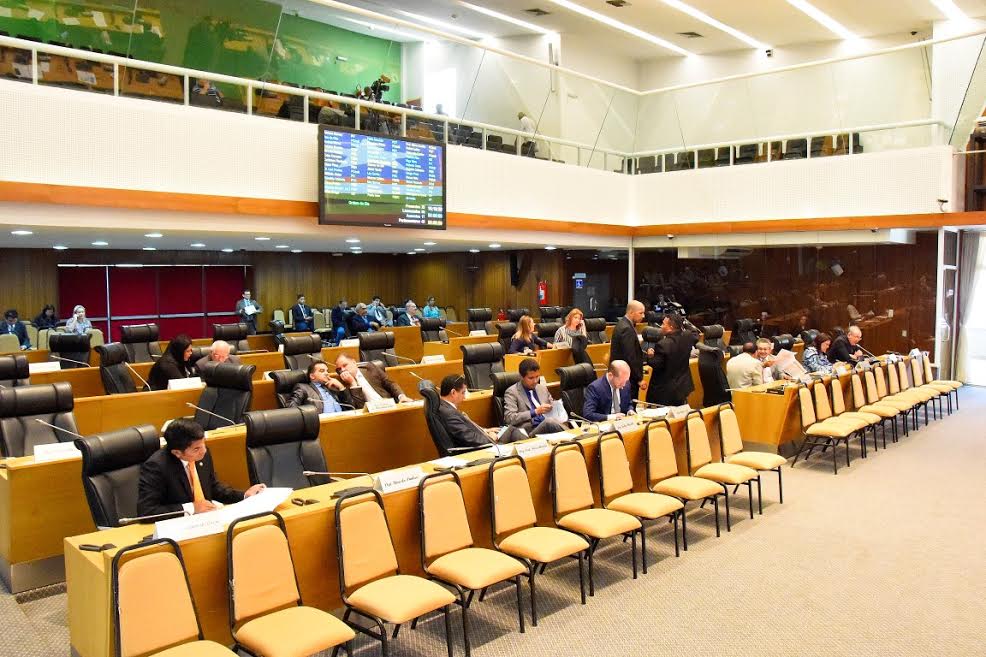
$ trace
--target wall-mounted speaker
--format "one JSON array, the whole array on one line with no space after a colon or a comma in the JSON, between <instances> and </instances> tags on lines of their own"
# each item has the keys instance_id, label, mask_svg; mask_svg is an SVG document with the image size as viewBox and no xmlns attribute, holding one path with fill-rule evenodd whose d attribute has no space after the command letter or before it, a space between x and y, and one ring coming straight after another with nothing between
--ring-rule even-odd
<instances>
[{"instance_id":1,"label":"wall-mounted speaker","mask_svg":"<svg viewBox=\"0 0 986 657\"><path fill-rule=\"evenodd\" d=\"M517 288L520 284L520 263L518 254L514 252L509 255L509 263L510 283L512 287Z\"/></svg>"}]
</instances>

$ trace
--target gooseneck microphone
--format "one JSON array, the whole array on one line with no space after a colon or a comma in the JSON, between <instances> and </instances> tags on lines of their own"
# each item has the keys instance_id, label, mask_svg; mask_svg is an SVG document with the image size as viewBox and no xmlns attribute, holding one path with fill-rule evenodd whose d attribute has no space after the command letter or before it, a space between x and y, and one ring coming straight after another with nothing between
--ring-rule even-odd
<instances>
[{"instance_id":1,"label":"gooseneck microphone","mask_svg":"<svg viewBox=\"0 0 986 657\"><path fill-rule=\"evenodd\" d=\"M69 362L87 367L92 367L89 363L76 360L59 356L49 355L52 360Z\"/></svg>"},{"instance_id":2,"label":"gooseneck microphone","mask_svg":"<svg viewBox=\"0 0 986 657\"><path fill-rule=\"evenodd\" d=\"M125 526L152 521L171 519L188 515L184 510L163 513L132 517L119 519L119 526Z\"/></svg>"},{"instance_id":3,"label":"gooseneck microphone","mask_svg":"<svg viewBox=\"0 0 986 657\"><path fill-rule=\"evenodd\" d=\"M186 402L186 406L190 407L203 412L209 415L223 420L227 422L231 425L236 425L237 423L230 419L198 406L189 402Z\"/></svg>"},{"instance_id":4,"label":"gooseneck microphone","mask_svg":"<svg viewBox=\"0 0 986 657\"><path fill-rule=\"evenodd\" d=\"M457 337L467 337L462 334L454 331L447 328L444 329L446 333Z\"/></svg>"},{"instance_id":5,"label":"gooseneck microphone","mask_svg":"<svg viewBox=\"0 0 986 657\"><path fill-rule=\"evenodd\" d=\"M154 390L146 380L127 362L123 361L129 371L141 381L150 392Z\"/></svg>"},{"instance_id":6,"label":"gooseneck microphone","mask_svg":"<svg viewBox=\"0 0 986 657\"><path fill-rule=\"evenodd\" d=\"M365 476L371 476L370 473L364 472L340 472L314 471L306 470L301 473L305 476L327 476L331 477L344 476L356 477Z\"/></svg>"},{"instance_id":7,"label":"gooseneck microphone","mask_svg":"<svg viewBox=\"0 0 986 657\"><path fill-rule=\"evenodd\" d=\"M39 423L55 430L72 436L76 438L85 438L82 435L47 422L39 418L35 418L35 421Z\"/></svg>"},{"instance_id":8,"label":"gooseneck microphone","mask_svg":"<svg viewBox=\"0 0 986 657\"><path fill-rule=\"evenodd\" d=\"M595 422L574 413L569 413L570 417L574 417L576 419L584 422L589 424L595 429L597 433L601 432L600 426L598 422ZM583 430L587 432L587 429L583 428Z\"/></svg>"}]
</instances>

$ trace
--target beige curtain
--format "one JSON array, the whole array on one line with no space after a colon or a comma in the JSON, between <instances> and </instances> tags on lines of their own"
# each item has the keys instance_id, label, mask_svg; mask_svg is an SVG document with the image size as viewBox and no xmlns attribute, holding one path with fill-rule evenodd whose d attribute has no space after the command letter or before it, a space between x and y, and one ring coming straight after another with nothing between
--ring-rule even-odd
<instances>
[{"instance_id":1,"label":"beige curtain","mask_svg":"<svg viewBox=\"0 0 986 657\"><path fill-rule=\"evenodd\" d=\"M986 385L986 249L982 248L983 242L983 233L972 231L963 231L961 235L961 249L959 265L959 302L958 306L956 356L956 379L975 385Z\"/></svg>"}]
</instances>

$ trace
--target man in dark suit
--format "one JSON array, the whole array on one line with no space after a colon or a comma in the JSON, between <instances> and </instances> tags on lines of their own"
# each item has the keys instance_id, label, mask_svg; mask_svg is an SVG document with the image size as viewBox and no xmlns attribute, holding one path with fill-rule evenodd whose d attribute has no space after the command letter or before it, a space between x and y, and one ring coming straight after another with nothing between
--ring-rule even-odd
<instances>
[{"instance_id":1,"label":"man in dark suit","mask_svg":"<svg viewBox=\"0 0 986 657\"><path fill-rule=\"evenodd\" d=\"M346 299L341 299L338 305L331 310L331 320L334 338L337 343L346 337L347 327L348 303Z\"/></svg>"},{"instance_id":2,"label":"man in dark suit","mask_svg":"<svg viewBox=\"0 0 986 657\"><path fill-rule=\"evenodd\" d=\"M311 331L313 327L313 314L311 308L306 305L306 299L304 294L297 295L297 303L291 309L293 326L295 331L300 332Z\"/></svg>"},{"instance_id":3,"label":"man in dark suit","mask_svg":"<svg viewBox=\"0 0 986 657\"><path fill-rule=\"evenodd\" d=\"M634 413L631 407L632 397L629 393L630 368L628 364L621 360L615 360L610 362L606 375L597 379L586 387L582 412L582 416L591 422L600 422L619 419Z\"/></svg>"},{"instance_id":4,"label":"man in dark suit","mask_svg":"<svg viewBox=\"0 0 986 657\"><path fill-rule=\"evenodd\" d=\"M420 318L416 304L412 301L408 300L405 304L404 312L397 318L396 325L399 326L420 326Z\"/></svg>"},{"instance_id":5,"label":"man in dark suit","mask_svg":"<svg viewBox=\"0 0 986 657\"><path fill-rule=\"evenodd\" d=\"M849 326L848 332L844 335L840 335L833 340L828 351L827 356L831 362L843 362L854 365L865 356L862 351L856 347L862 338L862 333L858 326Z\"/></svg>"},{"instance_id":6,"label":"man in dark suit","mask_svg":"<svg viewBox=\"0 0 986 657\"><path fill-rule=\"evenodd\" d=\"M10 309L5 312L5 321L0 326L0 335L7 334L16 335L21 349L26 350L31 348L31 343L26 331L25 327L19 320L18 310Z\"/></svg>"},{"instance_id":7,"label":"man in dark suit","mask_svg":"<svg viewBox=\"0 0 986 657\"><path fill-rule=\"evenodd\" d=\"M654 349L654 353L648 363L653 368L646 399L649 403L679 406L687 403L687 398L694 388L689 362L692 349L697 341L697 335L691 331L683 330L684 320L680 314L667 314L664 318L661 328L663 336Z\"/></svg>"},{"instance_id":8,"label":"man in dark suit","mask_svg":"<svg viewBox=\"0 0 986 657\"><path fill-rule=\"evenodd\" d=\"M364 407L367 401L374 401L385 398L389 398L401 403L414 401L403 393L401 388L388 377L385 370L374 363L366 363L361 365L354 359L344 353L339 355L335 361L336 371L343 383L347 385L352 404L358 409Z\"/></svg>"},{"instance_id":9,"label":"man in dark suit","mask_svg":"<svg viewBox=\"0 0 986 657\"><path fill-rule=\"evenodd\" d=\"M349 331L351 336L358 336L359 333L366 332L371 332L374 330L371 324L366 304L362 303L358 303L355 308L355 312L349 317Z\"/></svg>"},{"instance_id":10,"label":"man in dark suit","mask_svg":"<svg viewBox=\"0 0 986 657\"><path fill-rule=\"evenodd\" d=\"M292 390L292 395L288 403L288 407L296 407L304 405L315 405L320 413L337 413L353 407L353 401L345 385L340 381L329 376L328 366L324 361L314 360L309 366L307 371L309 382L296 384Z\"/></svg>"},{"instance_id":11,"label":"man in dark suit","mask_svg":"<svg viewBox=\"0 0 986 657\"><path fill-rule=\"evenodd\" d=\"M249 334L256 334L257 322L257 315L262 310L262 306L256 300L252 299L252 295L250 290L244 290L241 299L237 301L235 308L235 312L239 317L240 322L247 324Z\"/></svg>"},{"instance_id":12,"label":"man in dark suit","mask_svg":"<svg viewBox=\"0 0 986 657\"><path fill-rule=\"evenodd\" d=\"M646 389L646 384L642 384L644 359L645 355L650 358L653 354L653 349L648 349L645 353L642 349L636 328L636 324L642 321L645 311L643 304L636 300L631 300L627 306L625 316L619 318L614 329L610 345L610 361L620 360L626 363L630 369L630 398L636 398L639 389Z\"/></svg>"},{"instance_id":13,"label":"man in dark suit","mask_svg":"<svg viewBox=\"0 0 986 657\"><path fill-rule=\"evenodd\" d=\"M522 429L531 436L541 433L552 433L564 431L564 427L552 420L546 420L544 415L551 410L553 400L546 386L540 382L541 371L538 361L532 358L528 358L521 361L519 368L521 380L506 390L504 396L504 420L507 425Z\"/></svg>"},{"instance_id":14,"label":"man in dark suit","mask_svg":"<svg viewBox=\"0 0 986 657\"><path fill-rule=\"evenodd\" d=\"M137 513L141 516L154 515L181 511L184 504L191 504L194 514L208 512L218 508L213 502L227 504L236 503L265 489L264 484L258 484L244 491L239 491L225 484L217 478L211 457L207 451L203 428L191 419L179 418L172 421L165 432L166 447L153 454L142 464L139 476Z\"/></svg>"},{"instance_id":15,"label":"man in dark suit","mask_svg":"<svg viewBox=\"0 0 986 657\"><path fill-rule=\"evenodd\" d=\"M465 378L460 375L449 375L442 380L440 389L441 401L437 410L438 415L454 447L472 447L479 449L496 442L500 430L483 428L470 419L468 415L458 409L458 405L465 399L467 390ZM520 432L507 431L500 439L501 443L512 442Z\"/></svg>"}]
</instances>

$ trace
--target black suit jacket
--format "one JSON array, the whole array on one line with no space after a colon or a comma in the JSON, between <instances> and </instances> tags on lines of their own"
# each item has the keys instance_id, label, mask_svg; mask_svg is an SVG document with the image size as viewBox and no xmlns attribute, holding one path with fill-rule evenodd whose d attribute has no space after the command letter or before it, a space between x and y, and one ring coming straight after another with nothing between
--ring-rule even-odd
<instances>
[{"instance_id":1,"label":"black suit jacket","mask_svg":"<svg viewBox=\"0 0 986 657\"><path fill-rule=\"evenodd\" d=\"M187 473L181 460L172 455L165 447L151 456L142 464L139 477L137 513L141 516L160 514L182 510L181 504L193 502L193 494ZM235 503L244 500L244 493L230 487L219 480L216 476L210 452L197 464L197 473L205 498L227 504Z\"/></svg>"},{"instance_id":2,"label":"black suit jacket","mask_svg":"<svg viewBox=\"0 0 986 657\"><path fill-rule=\"evenodd\" d=\"M691 351L697 341L697 337L689 331L678 331L663 336L655 346L655 352L649 363L653 369L647 393L647 401L651 403L674 404L683 403L694 389L689 363Z\"/></svg>"},{"instance_id":3,"label":"black suit jacket","mask_svg":"<svg viewBox=\"0 0 986 657\"><path fill-rule=\"evenodd\" d=\"M644 355L635 326L623 315L616 323L610 345L610 361L621 360L626 361L630 368L630 380L635 383L639 383L643 377Z\"/></svg>"},{"instance_id":4,"label":"black suit jacket","mask_svg":"<svg viewBox=\"0 0 986 657\"><path fill-rule=\"evenodd\" d=\"M24 324L19 321L12 325L11 325L4 319L0 319L0 335L7 334L12 334L16 336L21 347L26 348L30 348L31 344Z\"/></svg>"},{"instance_id":5,"label":"black suit jacket","mask_svg":"<svg viewBox=\"0 0 986 657\"><path fill-rule=\"evenodd\" d=\"M316 407L319 413L324 412L322 400L322 397L312 384L308 383L298 383L293 387L291 397L288 402L288 407L295 407L305 405L312 405ZM345 404L350 406L354 406L352 398L348 390L338 391L329 389L329 391L341 405ZM343 406L342 411L351 410L348 406Z\"/></svg>"},{"instance_id":6,"label":"black suit jacket","mask_svg":"<svg viewBox=\"0 0 986 657\"><path fill-rule=\"evenodd\" d=\"M402 389L388 377L384 369L373 363L359 366L360 371L373 389L384 398L392 398L395 402L403 393ZM363 408L367 402L362 387L350 387L347 391L350 397L350 403L357 408Z\"/></svg>"},{"instance_id":7,"label":"black suit jacket","mask_svg":"<svg viewBox=\"0 0 986 657\"><path fill-rule=\"evenodd\" d=\"M291 308L293 324L296 326L300 323L311 323L313 320L313 314L311 309L312 308L306 305L302 307L301 304L297 304Z\"/></svg>"},{"instance_id":8,"label":"black suit jacket","mask_svg":"<svg viewBox=\"0 0 986 657\"><path fill-rule=\"evenodd\" d=\"M477 425L470 421L464 413L445 400L441 400L438 409L438 415L448 434L454 447L470 447L481 448L491 444L491 439Z\"/></svg>"},{"instance_id":9,"label":"black suit jacket","mask_svg":"<svg viewBox=\"0 0 986 657\"><path fill-rule=\"evenodd\" d=\"M851 364L855 364L858 360L851 355L859 348L851 346L848 340L848 336L840 335L833 340L826 355L829 361L833 363L839 361Z\"/></svg>"},{"instance_id":10,"label":"black suit jacket","mask_svg":"<svg viewBox=\"0 0 986 657\"><path fill-rule=\"evenodd\" d=\"M192 364L180 363L173 358L168 352L159 359L154 364L151 368L147 378L147 382L152 390L157 391L168 389L168 381L175 379L186 378L192 375Z\"/></svg>"}]
</instances>

